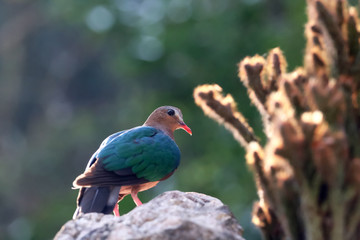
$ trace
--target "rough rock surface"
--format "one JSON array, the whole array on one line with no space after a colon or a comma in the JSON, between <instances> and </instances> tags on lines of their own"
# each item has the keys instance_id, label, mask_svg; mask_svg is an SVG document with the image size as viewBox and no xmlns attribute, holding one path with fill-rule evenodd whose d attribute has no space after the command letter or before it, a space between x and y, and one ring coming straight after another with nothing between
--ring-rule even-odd
<instances>
[{"instance_id":1,"label":"rough rock surface","mask_svg":"<svg viewBox=\"0 0 360 240\"><path fill-rule=\"evenodd\" d=\"M138 207L127 214L119 217L94 213L86 214L75 220L68 221L55 236L55 240L65 240L106 239L114 240L119 239L174 240L178 239L185 240L198 240L203 239L210 240L214 239L239 240L243 240L242 235L242 228L230 211L220 200L206 195L192 192L185 193L177 191L173 191L163 193L149 202Z\"/></svg>"}]
</instances>

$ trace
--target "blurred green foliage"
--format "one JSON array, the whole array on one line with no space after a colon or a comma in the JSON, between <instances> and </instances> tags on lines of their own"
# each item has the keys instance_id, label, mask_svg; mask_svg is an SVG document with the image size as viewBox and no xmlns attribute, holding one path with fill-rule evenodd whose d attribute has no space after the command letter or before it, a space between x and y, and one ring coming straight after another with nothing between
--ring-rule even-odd
<instances>
[{"instance_id":1,"label":"blurred green foliage","mask_svg":"<svg viewBox=\"0 0 360 240\"><path fill-rule=\"evenodd\" d=\"M247 55L263 54L273 47L280 46L287 58L290 70L302 64L302 53L304 48L303 27L305 20L305 1L255 0L81 0L74 1L64 0L41 1L25 0L0 0L0 138L0 239L51 239L64 223L72 217L77 192L71 189L72 180L82 172L88 159L105 137L114 132L142 124L154 108L163 105L174 105L182 109L185 121L193 130L192 138L182 131L176 132L175 137L182 152L182 161L178 170L171 178L152 190L140 194L140 198L145 202L166 190L196 191L217 197L230 207L245 229L244 236L248 239L259 239L259 234L251 223L252 202L257 198L252 176L245 163L243 150L225 129L203 115L202 111L193 104L192 91L197 85L207 83L219 83L226 92L232 92L241 112L246 116L258 135L262 137L260 116L250 104L248 97L237 76L237 63ZM121 213L125 213L135 207L129 197L120 204Z\"/></svg>"}]
</instances>

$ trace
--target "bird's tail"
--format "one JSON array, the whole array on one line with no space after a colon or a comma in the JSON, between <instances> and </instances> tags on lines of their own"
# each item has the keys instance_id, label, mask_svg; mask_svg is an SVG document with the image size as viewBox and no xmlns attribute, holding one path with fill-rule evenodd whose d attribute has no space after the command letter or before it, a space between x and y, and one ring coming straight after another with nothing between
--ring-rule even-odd
<instances>
[{"instance_id":1,"label":"bird's tail","mask_svg":"<svg viewBox=\"0 0 360 240\"><path fill-rule=\"evenodd\" d=\"M118 200L119 195L120 187L87 187L89 188L82 187L80 189L77 201L77 208L73 216L73 219L77 218L79 215L92 212L102 213L106 214L110 214L113 210Z\"/></svg>"}]
</instances>

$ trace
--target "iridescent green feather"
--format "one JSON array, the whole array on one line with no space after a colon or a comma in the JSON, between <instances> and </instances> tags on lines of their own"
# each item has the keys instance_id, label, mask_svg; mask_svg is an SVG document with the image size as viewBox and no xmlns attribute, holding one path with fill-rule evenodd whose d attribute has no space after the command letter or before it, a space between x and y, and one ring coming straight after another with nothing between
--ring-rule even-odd
<instances>
[{"instance_id":1,"label":"iridescent green feather","mask_svg":"<svg viewBox=\"0 0 360 240\"><path fill-rule=\"evenodd\" d=\"M116 171L127 168L131 168L134 174L139 178L144 178L150 181L157 181L165 177L176 169L180 160L180 152L175 142L168 136L162 132L152 127L137 127L124 132L107 142L98 152L97 157L102 163L105 169L109 171Z\"/></svg>"}]
</instances>

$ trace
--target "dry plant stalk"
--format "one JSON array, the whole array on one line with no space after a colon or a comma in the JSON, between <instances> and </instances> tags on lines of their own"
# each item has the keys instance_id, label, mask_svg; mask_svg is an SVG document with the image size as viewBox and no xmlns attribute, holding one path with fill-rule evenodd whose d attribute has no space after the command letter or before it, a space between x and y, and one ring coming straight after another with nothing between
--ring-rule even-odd
<instances>
[{"instance_id":1,"label":"dry plant stalk","mask_svg":"<svg viewBox=\"0 0 360 240\"><path fill-rule=\"evenodd\" d=\"M271 50L266 59L260 56L248 57L239 63L239 77L248 90L249 97L261 114L267 139L266 145L262 147L244 117L237 111L235 102L230 95L223 97L221 88L217 85L205 85L197 87L194 91L195 102L203 109L205 113L226 127L247 151L246 157L247 163L254 174L260 200L254 204L253 221L262 231L265 239L360 240L360 113L359 109L360 71L359 17L356 8L348 6L346 0L307 0L308 22L305 29L307 44L303 68L299 68L290 73L286 72L287 63L279 47Z\"/></svg>"}]
</instances>

